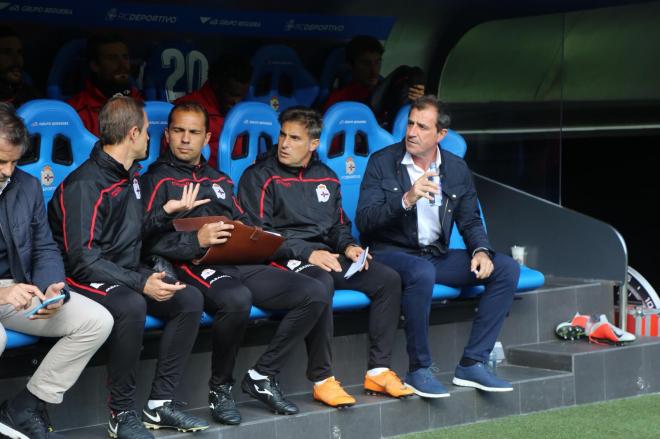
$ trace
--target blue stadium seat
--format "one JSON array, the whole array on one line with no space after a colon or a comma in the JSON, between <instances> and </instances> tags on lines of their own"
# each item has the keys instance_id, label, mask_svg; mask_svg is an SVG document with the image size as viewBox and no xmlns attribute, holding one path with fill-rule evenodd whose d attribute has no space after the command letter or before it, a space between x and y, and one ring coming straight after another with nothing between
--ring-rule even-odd
<instances>
[{"instance_id":1,"label":"blue stadium seat","mask_svg":"<svg viewBox=\"0 0 660 439\"><path fill-rule=\"evenodd\" d=\"M75 110L66 103L55 100L34 100L25 104L18 109L17 113L24 121L28 129L31 138L39 143L38 154L34 161L20 166L23 170L36 177L41 183L46 204L57 187L71 171L75 169L87 159L97 138L85 129ZM59 146L64 149L70 148L70 160L53 161L53 150Z\"/></svg>"},{"instance_id":2,"label":"blue stadium seat","mask_svg":"<svg viewBox=\"0 0 660 439\"><path fill-rule=\"evenodd\" d=\"M358 310L366 308L370 306L370 300L364 293L353 290L335 290L333 298L333 302L332 306L334 311L339 311Z\"/></svg>"},{"instance_id":3,"label":"blue stadium seat","mask_svg":"<svg viewBox=\"0 0 660 439\"><path fill-rule=\"evenodd\" d=\"M327 56L321 73L320 82L320 90L318 98L319 102L324 102L332 91L349 83L352 77L351 68L346 58L344 46L335 49Z\"/></svg>"},{"instance_id":4,"label":"blue stadium seat","mask_svg":"<svg viewBox=\"0 0 660 439\"><path fill-rule=\"evenodd\" d=\"M75 88L81 89L83 84L84 73L87 69L86 64L85 52L87 43L85 39L74 39L64 44L55 55L47 81L47 97L50 99L67 100L76 92Z\"/></svg>"},{"instance_id":5,"label":"blue stadium seat","mask_svg":"<svg viewBox=\"0 0 660 439\"><path fill-rule=\"evenodd\" d=\"M314 78L304 67L299 57L292 48L282 45L267 45L260 48L253 56L251 62L253 71L246 99L248 101L256 101L268 104L276 111L282 111L292 106L300 105L311 106L315 101L319 92L319 87Z\"/></svg>"},{"instance_id":6,"label":"blue stadium seat","mask_svg":"<svg viewBox=\"0 0 660 439\"><path fill-rule=\"evenodd\" d=\"M17 332L4 328L7 336L7 343L5 349L9 349L27 346L37 343L39 337L34 336L25 334Z\"/></svg>"},{"instance_id":7,"label":"blue stadium seat","mask_svg":"<svg viewBox=\"0 0 660 439\"><path fill-rule=\"evenodd\" d=\"M163 43L154 48L146 62L144 74L143 94L146 100L154 100L170 102L201 87L207 79L209 65L206 56L186 41Z\"/></svg>"},{"instance_id":8,"label":"blue stadium seat","mask_svg":"<svg viewBox=\"0 0 660 439\"><path fill-rule=\"evenodd\" d=\"M162 139L164 131L167 127L168 117L173 105L167 102L155 101L145 101L145 110L149 123L149 144L146 158L139 163L143 167L140 171L141 174L147 171L150 164L156 161L159 158Z\"/></svg>"},{"instance_id":9,"label":"blue stadium seat","mask_svg":"<svg viewBox=\"0 0 660 439\"><path fill-rule=\"evenodd\" d=\"M244 170L254 163L258 154L265 151L267 146L276 144L279 136L280 126L277 113L266 104L258 102L241 102L232 108L226 116L220 137L218 157L220 169L231 177L236 186ZM232 158L235 141L240 137L242 142L247 142L246 155Z\"/></svg>"},{"instance_id":10,"label":"blue stadium seat","mask_svg":"<svg viewBox=\"0 0 660 439\"><path fill-rule=\"evenodd\" d=\"M256 307L252 306L250 314L250 320L264 319L269 317L270 313L264 311ZM213 323L213 317L209 314L203 311L200 321L200 325L203 327L210 327Z\"/></svg>"}]
</instances>

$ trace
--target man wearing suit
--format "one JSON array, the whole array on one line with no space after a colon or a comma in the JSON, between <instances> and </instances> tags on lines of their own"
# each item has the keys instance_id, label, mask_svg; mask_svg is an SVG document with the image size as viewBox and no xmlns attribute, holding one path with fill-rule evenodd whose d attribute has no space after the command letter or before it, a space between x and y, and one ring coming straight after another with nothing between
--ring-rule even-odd
<instances>
[{"instance_id":1,"label":"man wearing suit","mask_svg":"<svg viewBox=\"0 0 660 439\"><path fill-rule=\"evenodd\" d=\"M425 397L441 397L450 395L430 372L431 360L428 336L428 321L434 283L440 283L454 287L484 284L486 289L480 301L469 339L453 379L453 384L472 387L491 392L512 391L511 384L495 376L485 365L511 305L519 274L519 267L510 257L494 252L489 242L481 219L477 196L470 171L463 160L439 148L439 143L446 135L450 120L444 105L433 96L423 96L412 103L405 139L373 154L370 159L362 182L356 220L364 244L369 245L378 259L398 271L403 283L402 309L405 318L409 367L406 382L419 395ZM448 249L449 239L454 222L467 245L467 250ZM438 171L431 170L433 163Z\"/></svg>"}]
</instances>

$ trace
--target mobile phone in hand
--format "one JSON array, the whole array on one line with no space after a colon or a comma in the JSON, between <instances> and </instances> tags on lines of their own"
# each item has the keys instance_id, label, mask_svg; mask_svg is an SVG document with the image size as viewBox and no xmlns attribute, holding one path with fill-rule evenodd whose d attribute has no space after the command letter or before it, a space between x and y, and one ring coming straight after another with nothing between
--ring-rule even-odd
<instances>
[{"instance_id":1,"label":"mobile phone in hand","mask_svg":"<svg viewBox=\"0 0 660 439\"><path fill-rule=\"evenodd\" d=\"M66 298L66 294L60 294L60 295L50 298L44 301L40 304L31 310L25 313L25 316L28 318L36 314L40 309L44 308L53 303L55 303Z\"/></svg>"}]
</instances>

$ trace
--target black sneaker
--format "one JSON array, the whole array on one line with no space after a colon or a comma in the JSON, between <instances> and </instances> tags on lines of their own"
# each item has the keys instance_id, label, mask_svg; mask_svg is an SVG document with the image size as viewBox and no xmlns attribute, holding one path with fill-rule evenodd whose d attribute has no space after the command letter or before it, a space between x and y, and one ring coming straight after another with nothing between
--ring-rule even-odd
<instances>
[{"instance_id":1,"label":"black sneaker","mask_svg":"<svg viewBox=\"0 0 660 439\"><path fill-rule=\"evenodd\" d=\"M153 439L153 435L148 431L138 417L136 412L132 410L116 413L112 412L108 425L108 434L111 438L126 439Z\"/></svg>"},{"instance_id":2,"label":"black sneaker","mask_svg":"<svg viewBox=\"0 0 660 439\"><path fill-rule=\"evenodd\" d=\"M144 426L151 429L170 428L183 432L192 432L201 431L209 428L209 424L204 420L188 414L178 408L186 404L178 401L165 402L162 406L150 410L148 406L144 407L142 413L142 419Z\"/></svg>"},{"instance_id":3,"label":"black sneaker","mask_svg":"<svg viewBox=\"0 0 660 439\"><path fill-rule=\"evenodd\" d=\"M0 434L10 438L21 439L52 439L63 437L51 431L53 431L44 402L39 402L36 408L26 408L19 412L12 410L9 405L7 400L0 405Z\"/></svg>"},{"instance_id":4,"label":"black sneaker","mask_svg":"<svg viewBox=\"0 0 660 439\"><path fill-rule=\"evenodd\" d=\"M242 419L231 392L232 388L232 384L223 384L212 388L209 393L208 399L213 419L218 422L229 425L239 425Z\"/></svg>"},{"instance_id":5,"label":"black sneaker","mask_svg":"<svg viewBox=\"0 0 660 439\"><path fill-rule=\"evenodd\" d=\"M264 403L277 414L292 415L299 412L298 407L292 402L286 400L279 387L278 383L274 377L267 377L266 379L256 380L252 379L247 372L241 384L243 392Z\"/></svg>"}]
</instances>

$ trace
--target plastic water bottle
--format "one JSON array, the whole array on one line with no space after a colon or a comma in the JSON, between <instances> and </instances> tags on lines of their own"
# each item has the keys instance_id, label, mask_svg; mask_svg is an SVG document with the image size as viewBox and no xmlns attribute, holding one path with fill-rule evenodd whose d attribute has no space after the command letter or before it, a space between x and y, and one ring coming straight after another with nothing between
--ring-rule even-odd
<instances>
[{"instance_id":1,"label":"plastic water bottle","mask_svg":"<svg viewBox=\"0 0 660 439\"><path fill-rule=\"evenodd\" d=\"M498 364L502 362L505 358L504 350L501 341L497 341L489 355L488 364L490 368L494 371L497 367Z\"/></svg>"},{"instance_id":2,"label":"plastic water bottle","mask_svg":"<svg viewBox=\"0 0 660 439\"><path fill-rule=\"evenodd\" d=\"M497 354L494 348L490 353L489 355L488 362L488 367L493 371L495 371L497 367Z\"/></svg>"},{"instance_id":3,"label":"plastic water bottle","mask_svg":"<svg viewBox=\"0 0 660 439\"><path fill-rule=\"evenodd\" d=\"M436 162L432 162L430 165L428 170L431 172L437 173L438 171L437 165ZM430 206L434 206L436 205L435 201L435 195L431 193L430 192L431 199L429 200L429 204ZM436 177L432 176L428 176L429 181L434 182Z\"/></svg>"}]
</instances>

